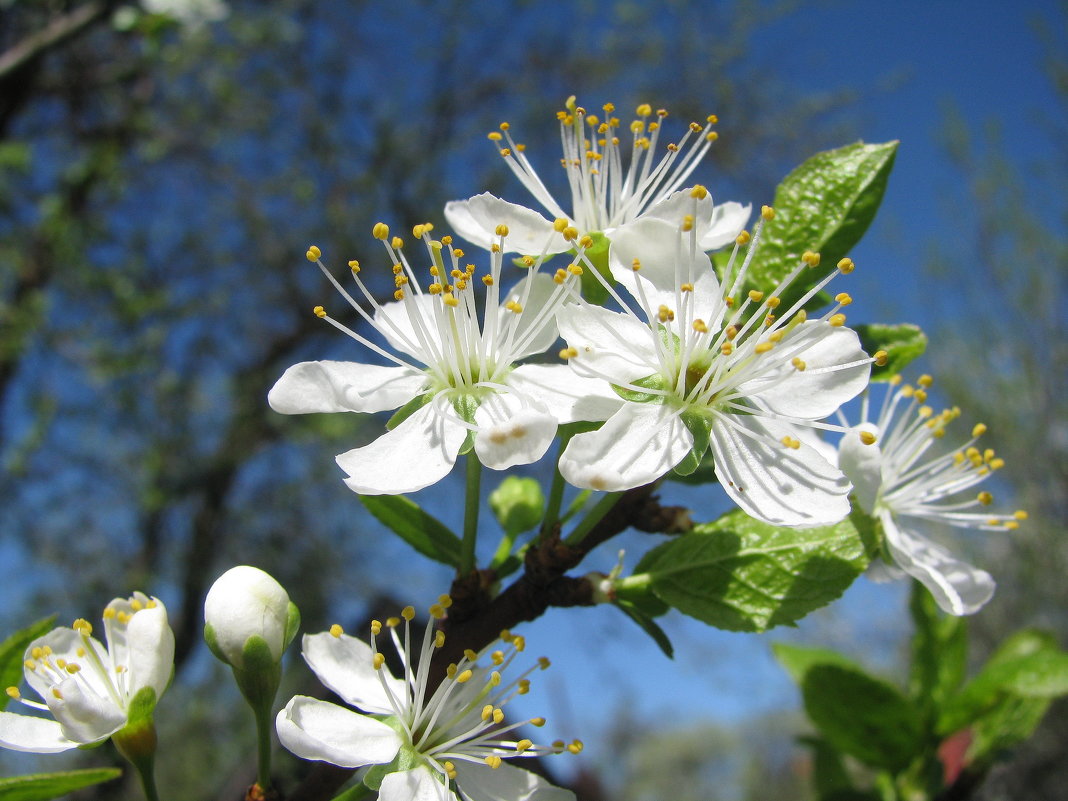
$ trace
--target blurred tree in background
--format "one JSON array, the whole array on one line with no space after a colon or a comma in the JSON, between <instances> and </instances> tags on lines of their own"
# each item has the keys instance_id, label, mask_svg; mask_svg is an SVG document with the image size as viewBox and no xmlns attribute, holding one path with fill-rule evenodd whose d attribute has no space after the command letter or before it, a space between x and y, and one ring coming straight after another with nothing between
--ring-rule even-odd
<instances>
[{"instance_id":1,"label":"blurred tree in background","mask_svg":"<svg viewBox=\"0 0 1068 801\"><path fill-rule=\"evenodd\" d=\"M722 135L707 179L719 198L768 198L779 177L814 150L841 142L831 115L847 98L804 96L747 57L747 40L757 28L789 10L782 3L740 8L679 0L654 8L632 3L587 3L555 16L534 2L492 3L230 2L225 20L196 19L193 4L132 4L51 1L0 3L0 435L2 528L9 612L32 618L34 607L78 615L131 588L149 588L166 600L176 630L179 679L172 704L191 713L181 724L161 720L165 743L188 749L188 759L166 759L160 779L174 797L209 798L203 779L233 770L237 788L246 780L242 741L219 749L191 733L235 727L211 668L198 663L202 598L213 577L232 563L253 560L291 588L309 627L323 624L326 605L357 617L366 596L387 586L367 575L365 562L384 575L384 546L360 537L363 510L338 479L331 456L358 443L358 420L280 419L265 404L266 390L285 367L301 358L341 356L347 344L309 312L326 290L301 255L312 240L340 262L370 253L370 227L381 218L399 229L440 217L444 201L506 184L484 134L508 118L540 164L556 161L554 111L573 93L592 106L611 99L625 108L646 100L669 109L680 133L687 120L717 111ZM378 290L390 289L388 270L381 270ZM119 797L121 789L103 786L99 797Z\"/></svg>"}]
</instances>

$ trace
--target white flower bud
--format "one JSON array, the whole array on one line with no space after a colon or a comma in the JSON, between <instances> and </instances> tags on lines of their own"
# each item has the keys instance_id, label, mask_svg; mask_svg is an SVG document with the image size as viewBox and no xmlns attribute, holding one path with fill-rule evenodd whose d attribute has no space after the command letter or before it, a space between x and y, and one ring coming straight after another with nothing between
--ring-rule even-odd
<instances>
[{"instance_id":1,"label":"white flower bud","mask_svg":"<svg viewBox=\"0 0 1068 801\"><path fill-rule=\"evenodd\" d=\"M244 651L250 637L258 636L266 643L275 662L280 661L282 654L292 637L292 605L286 591L272 576L257 568L249 566L238 566L229 570L217 579L210 589L205 600L205 636L216 655L236 668L244 668Z\"/></svg>"}]
</instances>

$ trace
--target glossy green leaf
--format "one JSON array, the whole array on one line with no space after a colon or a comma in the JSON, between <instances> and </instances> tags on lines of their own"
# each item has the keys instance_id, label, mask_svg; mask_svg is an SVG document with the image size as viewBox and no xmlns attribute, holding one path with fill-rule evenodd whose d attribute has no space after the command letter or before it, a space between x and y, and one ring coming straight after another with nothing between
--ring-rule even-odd
<instances>
[{"instance_id":1,"label":"glossy green leaf","mask_svg":"<svg viewBox=\"0 0 1068 801\"><path fill-rule=\"evenodd\" d=\"M925 744L919 712L901 692L891 685L854 668L830 664L817 664L806 670L802 686L805 707L809 717L824 738L837 749L873 767L896 771L903 769L924 751Z\"/></svg>"},{"instance_id":2,"label":"glossy green leaf","mask_svg":"<svg viewBox=\"0 0 1068 801\"><path fill-rule=\"evenodd\" d=\"M627 600L618 599L615 603L616 607L637 624L644 632L650 636L664 654L669 658L673 658L673 645L665 632L646 611L637 605Z\"/></svg>"},{"instance_id":3,"label":"glossy green leaf","mask_svg":"<svg viewBox=\"0 0 1068 801\"><path fill-rule=\"evenodd\" d=\"M379 495L375 496L361 496L360 500L375 518L423 555L452 567L459 567L460 561L461 541L451 530L412 501L402 496Z\"/></svg>"},{"instance_id":4,"label":"glossy green leaf","mask_svg":"<svg viewBox=\"0 0 1068 801\"><path fill-rule=\"evenodd\" d=\"M116 768L96 768L92 769L75 770L46 774L37 774L0 778L0 801L46 801L66 795L80 789L118 778L121 774L121 770Z\"/></svg>"},{"instance_id":5,"label":"glossy green leaf","mask_svg":"<svg viewBox=\"0 0 1068 801\"><path fill-rule=\"evenodd\" d=\"M896 325L876 324L864 324L852 326L859 336L864 349L870 356L883 349L887 354L887 361L885 365L872 364L871 381L886 381L901 373L906 366L925 352L928 340L924 332L918 326L906 323Z\"/></svg>"},{"instance_id":6,"label":"glossy green leaf","mask_svg":"<svg viewBox=\"0 0 1068 801\"><path fill-rule=\"evenodd\" d=\"M798 266L804 251L818 252L822 256L819 266L803 272L783 296L782 306L785 310L832 270L865 233L880 205L894 161L898 142L880 144L858 143L817 154L793 170L777 188L774 201L775 217L766 223L748 275L748 284L768 292Z\"/></svg>"},{"instance_id":7,"label":"glossy green leaf","mask_svg":"<svg viewBox=\"0 0 1068 801\"><path fill-rule=\"evenodd\" d=\"M23 679L25 652L32 641L44 635L54 627L55 619L54 615L38 621L25 628L14 633L5 639L0 645L0 687L19 686ZM4 709L11 700L5 693L0 701L0 710Z\"/></svg>"},{"instance_id":8,"label":"glossy green leaf","mask_svg":"<svg viewBox=\"0 0 1068 801\"><path fill-rule=\"evenodd\" d=\"M778 528L753 519L736 510L711 523L697 526L691 531L653 549L639 562L634 575L621 583L647 583L655 595L670 606L718 628L740 631L763 631L774 626L792 623L810 612L838 598L867 565L868 560L863 543L855 527L847 520L833 526L805 529Z\"/></svg>"},{"instance_id":9,"label":"glossy green leaf","mask_svg":"<svg viewBox=\"0 0 1068 801\"><path fill-rule=\"evenodd\" d=\"M822 648L798 646L785 643L776 643L771 646L774 656L799 686L803 684L805 676L810 669L818 665L836 665L856 670L862 670L859 665L845 656L837 652Z\"/></svg>"}]
</instances>

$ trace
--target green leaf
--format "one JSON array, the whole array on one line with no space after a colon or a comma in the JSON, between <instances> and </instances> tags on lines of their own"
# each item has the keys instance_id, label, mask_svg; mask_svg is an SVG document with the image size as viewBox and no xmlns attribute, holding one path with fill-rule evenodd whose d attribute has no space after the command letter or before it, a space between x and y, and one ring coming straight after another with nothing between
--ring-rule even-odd
<instances>
[{"instance_id":1,"label":"green leaf","mask_svg":"<svg viewBox=\"0 0 1068 801\"><path fill-rule=\"evenodd\" d=\"M545 499L540 483L535 479L527 477L507 476L489 496L488 502L501 528L509 535L513 537L538 525L544 515Z\"/></svg>"},{"instance_id":2,"label":"green leaf","mask_svg":"<svg viewBox=\"0 0 1068 801\"><path fill-rule=\"evenodd\" d=\"M919 582L913 581L909 610L916 628L910 645L912 656L908 692L924 713L924 718L929 718L964 681L967 657L967 628L963 619L941 613L931 594Z\"/></svg>"},{"instance_id":3,"label":"green leaf","mask_svg":"<svg viewBox=\"0 0 1068 801\"><path fill-rule=\"evenodd\" d=\"M646 393L628 389L611 384L613 390L622 398L627 401L637 403L663 403L664 396L656 393ZM667 379L662 375L658 373L634 380L630 383L643 388L661 391L669 389Z\"/></svg>"},{"instance_id":4,"label":"green leaf","mask_svg":"<svg viewBox=\"0 0 1068 801\"><path fill-rule=\"evenodd\" d=\"M812 783L818 797L822 801L830 797L838 798L844 793L857 793L850 779L840 753L824 739L817 737L802 737L800 741L812 749Z\"/></svg>"},{"instance_id":5,"label":"green leaf","mask_svg":"<svg viewBox=\"0 0 1068 801\"><path fill-rule=\"evenodd\" d=\"M0 778L0 801L44 801L60 797L86 787L115 779L121 776L121 770L116 768L95 768L44 774L37 774Z\"/></svg>"},{"instance_id":6,"label":"green leaf","mask_svg":"<svg viewBox=\"0 0 1068 801\"><path fill-rule=\"evenodd\" d=\"M918 326L906 323L896 325L878 324L864 324L852 326L859 336L864 350L871 356L881 349L887 353L887 363L882 366L872 364L871 381L886 381L901 373L906 366L925 352L928 340L924 332Z\"/></svg>"},{"instance_id":7,"label":"green leaf","mask_svg":"<svg viewBox=\"0 0 1068 801\"><path fill-rule=\"evenodd\" d=\"M408 498L388 495L361 496L360 500L376 519L425 556L452 567L460 567L461 541L451 530Z\"/></svg>"},{"instance_id":8,"label":"green leaf","mask_svg":"<svg viewBox=\"0 0 1068 801\"><path fill-rule=\"evenodd\" d=\"M669 658L673 658L673 646L667 635L654 619L635 603L618 598L615 603L616 607L632 620L650 636L665 655Z\"/></svg>"},{"instance_id":9,"label":"green leaf","mask_svg":"<svg viewBox=\"0 0 1068 801\"><path fill-rule=\"evenodd\" d=\"M56 619L54 615L38 621L25 628L14 633L5 639L0 645L0 687L19 686L23 678L25 653L31 642L45 634L53 628ZM11 700L5 693L0 701L0 710L4 709Z\"/></svg>"},{"instance_id":10,"label":"green leaf","mask_svg":"<svg viewBox=\"0 0 1068 801\"><path fill-rule=\"evenodd\" d=\"M799 686L803 684L805 676L810 669L818 665L836 665L860 671L860 666L840 653L826 649L820 648L798 646L785 643L773 643L772 648L774 656Z\"/></svg>"},{"instance_id":11,"label":"green leaf","mask_svg":"<svg viewBox=\"0 0 1068 801\"><path fill-rule=\"evenodd\" d=\"M713 523L700 525L691 531L653 549L641 561L629 581L647 580L654 594L670 606L718 628L740 631L763 631L776 625L789 624L839 597L868 564L863 542L849 519L832 526L807 529L777 528L734 510Z\"/></svg>"},{"instance_id":12,"label":"green leaf","mask_svg":"<svg viewBox=\"0 0 1068 801\"><path fill-rule=\"evenodd\" d=\"M589 261L610 286L615 284L609 268L608 254L610 242L602 233L596 232L591 234L595 244L590 248L586 249L585 254ZM590 303L594 305L604 305L610 297L609 293L600 280L585 268L580 278L581 295Z\"/></svg>"},{"instance_id":13,"label":"green leaf","mask_svg":"<svg viewBox=\"0 0 1068 801\"><path fill-rule=\"evenodd\" d=\"M798 265L805 250L821 254L820 266L803 271L781 298L784 311L837 266L837 262L860 240L874 217L881 202L894 161L898 142L881 144L858 143L815 155L793 170L777 188L774 201L775 217L765 224L747 279L756 288L769 292Z\"/></svg>"},{"instance_id":14,"label":"green leaf","mask_svg":"<svg viewBox=\"0 0 1068 801\"><path fill-rule=\"evenodd\" d=\"M925 745L919 713L909 700L894 687L859 670L838 665L818 664L808 669L805 674L802 689L806 711L814 724L829 743L837 749L873 767L899 771L907 767L912 760L923 752Z\"/></svg>"},{"instance_id":15,"label":"green leaf","mask_svg":"<svg viewBox=\"0 0 1068 801\"><path fill-rule=\"evenodd\" d=\"M433 399L434 393L430 392L426 392L415 397L406 403L395 412L386 423L387 430L393 430L403 422L410 417Z\"/></svg>"},{"instance_id":16,"label":"green leaf","mask_svg":"<svg viewBox=\"0 0 1068 801\"><path fill-rule=\"evenodd\" d=\"M1004 714L1004 710L999 710L1005 702L1015 699L1030 699L1040 702L1048 702L1058 697L1068 694L1068 654L1057 649L1045 634L1026 629L1009 638L998 650L974 678L946 703L938 722L938 730L944 734L950 734L983 719L989 714Z\"/></svg>"}]
</instances>

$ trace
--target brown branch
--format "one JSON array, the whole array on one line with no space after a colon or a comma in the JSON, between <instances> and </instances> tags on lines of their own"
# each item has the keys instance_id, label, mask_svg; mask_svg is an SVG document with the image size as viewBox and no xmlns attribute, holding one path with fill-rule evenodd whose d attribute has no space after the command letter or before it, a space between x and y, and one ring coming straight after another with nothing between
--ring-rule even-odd
<instances>
[{"instance_id":1,"label":"brown branch","mask_svg":"<svg viewBox=\"0 0 1068 801\"><path fill-rule=\"evenodd\" d=\"M53 20L41 30L29 35L0 55L0 80L4 79L44 53L80 33L107 15L115 4L107 2L88 2Z\"/></svg>"}]
</instances>

